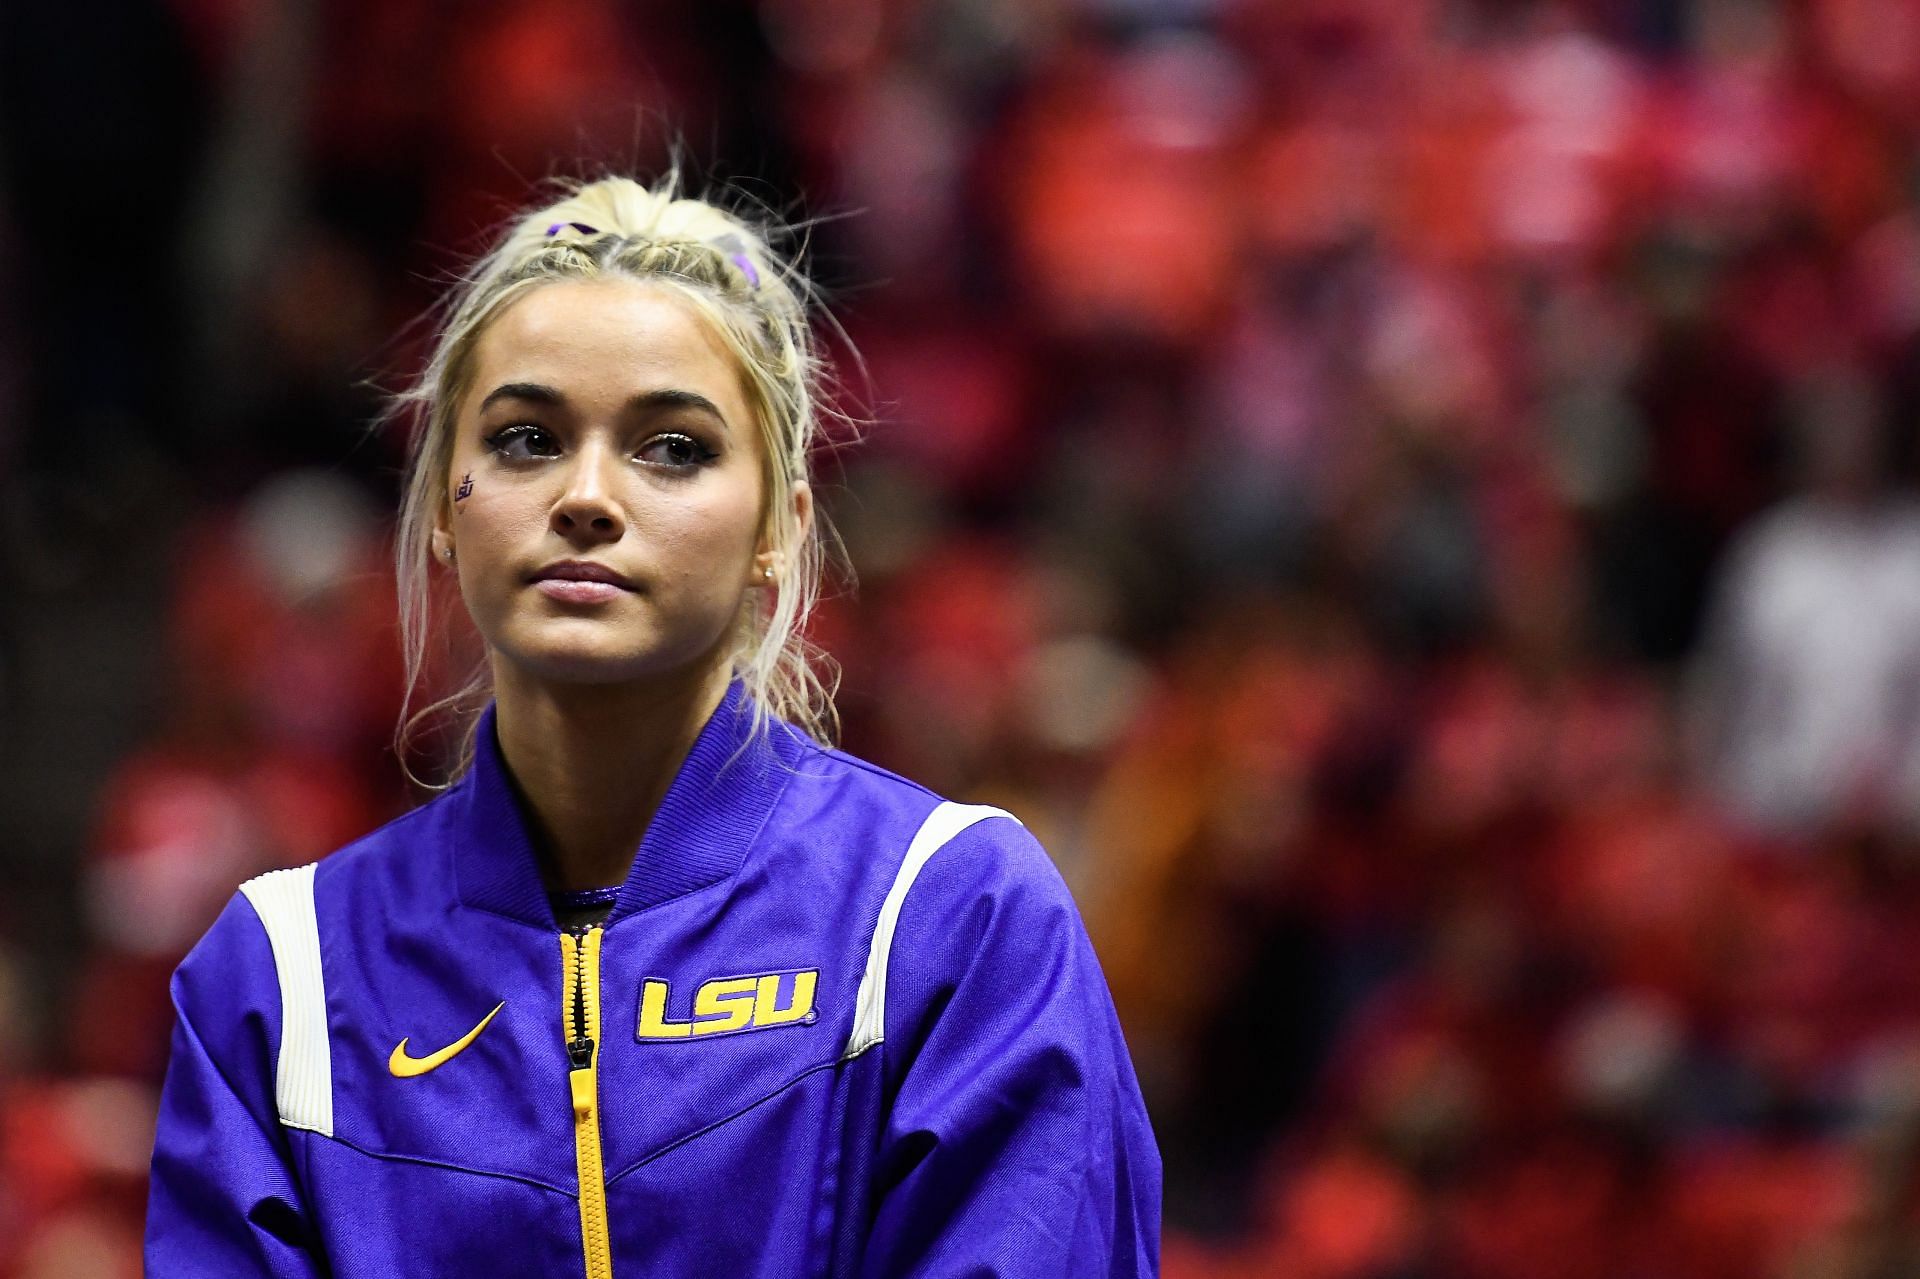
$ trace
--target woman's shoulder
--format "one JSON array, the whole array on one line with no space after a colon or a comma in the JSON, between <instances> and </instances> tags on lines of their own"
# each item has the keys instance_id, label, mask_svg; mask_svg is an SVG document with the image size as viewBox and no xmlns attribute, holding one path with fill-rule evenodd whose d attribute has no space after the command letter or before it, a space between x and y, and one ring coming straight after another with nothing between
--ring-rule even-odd
<instances>
[{"instance_id":1,"label":"woman's shoulder","mask_svg":"<svg viewBox=\"0 0 1920 1279\"><path fill-rule=\"evenodd\" d=\"M940 797L929 787L837 746L822 743L793 726L782 724L789 745L777 752L787 760L797 776L824 776L885 792L925 796L937 801Z\"/></svg>"},{"instance_id":2,"label":"woman's shoulder","mask_svg":"<svg viewBox=\"0 0 1920 1279\"><path fill-rule=\"evenodd\" d=\"M462 779L430 798L398 813L379 826L343 844L322 860L333 862L378 857L403 850L422 841L439 838L437 826L447 809L457 802L461 789L468 783Z\"/></svg>"},{"instance_id":3,"label":"woman's shoulder","mask_svg":"<svg viewBox=\"0 0 1920 1279\"><path fill-rule=\"evenodd\" d=\"M812 801L800 800L810 820L832 823L837 820L892 827L896 835L904 836L903 855L911 856L910 845L997 850L1020 858L1036 852L1044 862L1047 857L1015 813L999 806L954 799L916 780L840 748L821 745L809 740L793 771L800 790L815 789Z\"/></svg>"},{"instance_id":4,"label":"woman's shoulder","mask_svg":"<svg viewBox=\"0 0 1920 1279\"><path fill-rule=\"evenodd\" d=\"M354 876L399 870L416 861L422 847L444 842L439 820L454 791L449 791L390 818L386 822L306 864L265 871L237 886L229 904L232 908L251 901L256 913L288 884L319 877Z\"/></svg>"},{"instance_id":5,"label":"woman's shoulder","mask_svg":"<svg viewBox=\"0 0 1920 1279\"><path fill-rule=\"evenodd\" d=\"M813 855L831 859L830 882L864 900L870 930L856 1023L848 1042L852 1054L894 1037L908 1059L932 1017L963 984L980 990L987 1003L1036 972L1076 965L1086 952L1084 931L1069 892L1049 855L1015 812L993 804L959 801L844 750L817 747L808 755L821 800L797 799L791 818L809 829L801 840Z\"/></svg>"},{"instance_id":6,"label":"woman's shoulder","mask_svg":"<svg viewBox=\"0 0 1920 1279\"><path fill-rule=\"evenodd\" d=\"M840 749L812 744L797 775L819 782L823 801L799 804L803 819L824 829L832 840L842 829L858 826L886 850L879 859L891 876L895 895L923 900L936 897L956 906L966 901L1015 899L1027 905L1070 906L1070 896L1051 857L1014 811L994 804L955 799L869 760ZM875 852L874 843L862 840L868 858Z\"/></svg>"},{"instance_id":7,"label":"woman's shoulder","mask_svg":"<svg viewBox=\"0 0 1920 1279\"><path fill-rule=\"evenodd\" d=\"M222 936L245 938L244 946L258 942L281 918L328 914L327 905L382 903L381 914L393 913L403 903L430 908L450 892L447 851L451 841L448 820L462 785L458 784L310 862L257 874L235 887L225 912L202 942L202 948L220 946Z\"/></svg>"}]
</instances>

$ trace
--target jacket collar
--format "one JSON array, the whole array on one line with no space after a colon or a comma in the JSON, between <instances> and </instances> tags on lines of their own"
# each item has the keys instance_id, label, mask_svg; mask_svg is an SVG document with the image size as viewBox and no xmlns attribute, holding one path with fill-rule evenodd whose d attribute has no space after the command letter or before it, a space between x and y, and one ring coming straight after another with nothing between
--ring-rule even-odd
<instances>
[{"instance_id":1,"label":"jacket collar","mask_svg":"<svg viewBox=\"0 0 1920 1279\"><path fill-rule=\"evenodd\" d=\"M609 927L628 916L732 876L740 866L805 749L794 728L775 718L762 738L751 735L752 702L736 678L698 736L650 824L608 920ZM542 928L557 929L527 825L501 755L495 729L496 708L490 701L477 725L473 766L452 795L453 863L456 893L462 904Z\"/></svg>"}]
</instances>

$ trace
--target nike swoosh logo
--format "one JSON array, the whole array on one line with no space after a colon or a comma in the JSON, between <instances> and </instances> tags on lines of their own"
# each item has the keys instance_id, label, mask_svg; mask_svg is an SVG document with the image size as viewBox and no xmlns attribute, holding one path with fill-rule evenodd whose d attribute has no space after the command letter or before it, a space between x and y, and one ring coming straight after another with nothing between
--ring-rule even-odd
<instances>
[{"instance_id":1,"label":"nike swoosh logo","mask_svg":"<svg viewBox=\"0 0 1920 1279\"><path fill-rule=\"evenodd\" d=\"M503 1000L472 1029L456 1041L424 1057L414 1058L406 1052L408 1038L404 1038L397 1044L389 1058L388 1067L391 1074L401 1078L415 1077L432 1071L457 1055L471 1045L504 1006Z\"/></svg>"}]
</instances>

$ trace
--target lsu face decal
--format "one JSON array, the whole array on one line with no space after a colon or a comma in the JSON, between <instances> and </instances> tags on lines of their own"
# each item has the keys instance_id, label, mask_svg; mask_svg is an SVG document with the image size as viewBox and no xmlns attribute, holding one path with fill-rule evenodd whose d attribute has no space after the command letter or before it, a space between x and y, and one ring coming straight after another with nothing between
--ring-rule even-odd
<instances>
[{"instance_id":1,"label":"lsu face decal","mask_svg":"<svg viewBox=\"0 0 1920 1279\"><path fill-rule=\"evenodd\" d=\"M642 983L637 1035L640 1041L681 1040L814 1023L818 1015L814 1007L818 969L805 969L707 980L694 993L690 1019L670 1020L670 986L667 980L649 979Z\"/></svg>"}]
</instances>

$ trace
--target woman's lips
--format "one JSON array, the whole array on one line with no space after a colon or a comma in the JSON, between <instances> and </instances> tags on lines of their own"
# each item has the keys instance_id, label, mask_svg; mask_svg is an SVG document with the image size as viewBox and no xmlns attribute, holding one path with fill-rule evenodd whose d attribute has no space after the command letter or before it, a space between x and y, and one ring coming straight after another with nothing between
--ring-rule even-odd
<instances>
[{"instance_id":1,"label":"woman's lips","mask_svg":"<svg viewBox=\"0 0 1920 1279\"><path fill-rule=\"evenodd\" d=\"M595 604L604 603L628 593L626 588L611 583L599 581L549 577L536 580L533 586L548 598L569 604Z\"/></svg>"}]
</instances>

